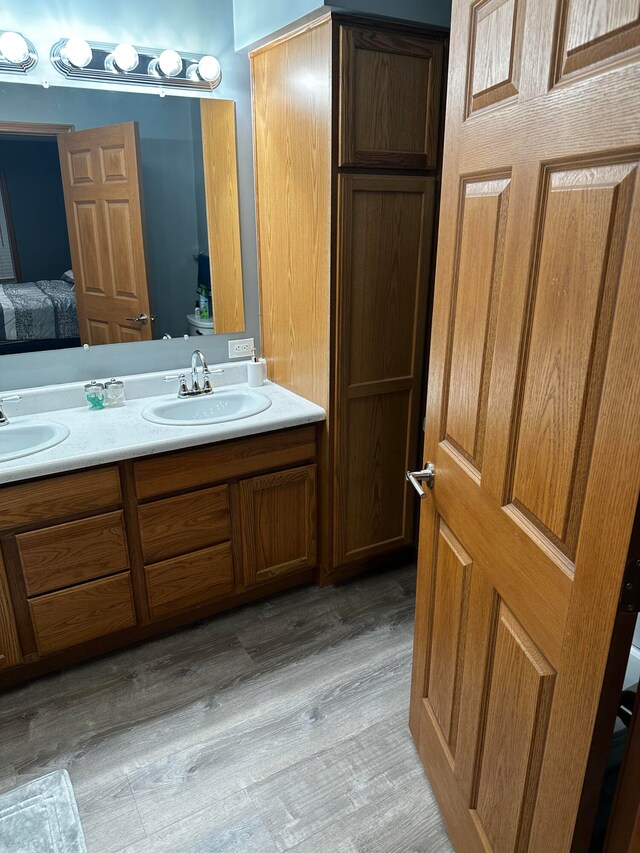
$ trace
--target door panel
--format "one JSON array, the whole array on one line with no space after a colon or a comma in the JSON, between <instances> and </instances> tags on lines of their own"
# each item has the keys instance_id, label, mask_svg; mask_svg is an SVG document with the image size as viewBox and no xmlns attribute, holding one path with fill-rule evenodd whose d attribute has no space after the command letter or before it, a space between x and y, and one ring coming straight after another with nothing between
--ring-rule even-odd
<instances>
[{"instance_id":1,"label":"door panel","mask_svg":"<svg viewBox=\"0 0 640 853\"><path fill-rule=\"evenodd\" d=\"M593 65L604 62L625 51L640 46L640 3L636 0L565 0L564 4L559 56L558 78L570 73L582 71Z\"/></svg>"},{"instance_id":2,"label":"door panel","mask_svg":"<svg viewBox=\"0 0 640 853\"><path fill-rule=\"evenodd\" d=\"M417 445L417 421L422 369L422 350L430 264L435 182L433 178L397 176L339 175L339 233L343 235L339 252L338 285L339 323L337 392L340 396L335 444L336 464L334 535L335 561L339 566L412 544L414 514L402 473L412 464Z\"/></svg>"},{"instance_id":3,"label":"door panel","mask_svg":"<svg viewBox=\"0 0 640 853\"><path fill-rule=\"evenodd\" d=\"M480 474L481 469L491 364L494 345L499 283L503 260L504 236L508 207L510 180L506 179L471 181L465 184L462 198L458 245L458 271L455 296L456 304L450 363L449 393L446 422L446 437L468 460Z\"/></svg>"},{"instance_id":4,"label":"door panel","mask_svg":"<svg viewBox=\"0 0 640 853\"><path fill-rule=\"evenodd\" d=\"M554 672L535 644L513 617L505 604L501 601L492 642L493 650L489 664L488 697L483 721L484 733L481 743L482 752L476 784L475 816L490 843L490 849L507 853L528 848L532 816L553 691Z\"/></svg>"},{"instance_id":5,"label":"door panel","mask_svg":"<svg viewBox=\"0 0 640 853\"><path fill-rule=\"evenodd\" d=\"M471 578L472 560L446 525L441 520L439 528L436 548L435 587L432 636L428 685L426 696L436 719L451 756L455 755L462 669L466 636L467 610Z\"/></svg>"},{"instance_id":6,"label":"door panel","mask_svg":"<svg viewBox=\"0 0 640 853\"><path fill-rule=\"evenodd\" d=\"M544 196L546 210L542 225L540 247L528 321L530 336L522 377L522 398L514 426L517 437L509 502L573 560L592 445L606 358L604 350L609 338L628 219L636 180L636 162L583 169L555 171L548 174ZM571 234L572 252L567 252L565 240ZM575 287L559 286L559 282L575 282ZM539 476L530 477L535 467Z\"/></svg>"},{"instance_id":7,"label":"door panel","mask_svg":"<svg viewBox=\"0 0 640 853\"><path fill-rule=\"evenodd\" d=\"M81 340L91 344L98 344L151 339L151 323L140 323L127 319L150 314L143 231L137 124L129 123L58 135L58 141L75 281Z\"/></svg>"},{"instance_id":8,"label":"door panel","mask_svg":"<svg viewBox=\"0 0 640 853\"><path fill-rule=\"evenodd\" d=\"M128 178L128 172L124 146L118 144L116 145L104 145L99 148L99 157L101 169L101 174L103 183L127 182Z\"/></svg>"},{"instance_id":9,"label":"door panel","mask_svg":"<svg viewBox=\"0 0 640 853\"><path fill-rule=\"evenodd\" d=\"M420 169L435 168L437 160L438 132L438 116L443 58L443 44L396 33L340 26L340 128L339 165L379 168Z\"/></svg>"},{"instance_id":10,"label":"door panel","mask_svg":"<svg viewBox=\"0 0 640 853\"><path fill-rule=\"evenodd\" d=\"M524 0L491 0L474 4L470 56L470 94L467 107L469 113L485 108L518 94L522 49L524 14Z\"/></svg>"},{"instance_id":11,"label":"door panel","mask_svg":"<svg viewBox=\"0 0 640 853\"><path fill-rule=\"evenodd\" d=\"M135 251L132 238L133 226L128 202L124 200L107 200L104 208L107 244L113 277L115 296L133 299L137 299L137 288L135 264Z\"/></svg>"},{"instance_id":12,"label":"door panel","mask_svg":"<svg viewBox=\"0 0 640 853\"><path fill-rule=\"evenodd\" d=\"M460 1L454 3L451 69L424 456L435 464L435 485L422 503L411 717L411 728L456 847L462 851L566 851L570 849L640 484L640 355L635 328L639 298L637 271L640 260L639 121L640 63L620 34L635 31L638 4ZM578 57L585 44L614 51L578 79L554 83L554 65L564 49Z\"/></svg>"},{"instance_id":13,"label":"door panel","mask_svg":"<svg viewBox=\"0 0 640 853\"><path fill-rule=\"evenodd\" d=\"M106 296L105 277L102 260L103 250L101 242L98 205L93 201L73 202L73 219L77 237L76 266L78 278L83 282L83 293Z\"/></svg>"}]
</instances>

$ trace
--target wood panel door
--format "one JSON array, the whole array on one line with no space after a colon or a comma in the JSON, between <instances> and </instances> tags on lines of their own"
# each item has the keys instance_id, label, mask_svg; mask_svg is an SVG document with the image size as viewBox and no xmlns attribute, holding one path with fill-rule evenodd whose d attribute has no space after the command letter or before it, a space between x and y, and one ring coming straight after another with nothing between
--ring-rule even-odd
<instances>
[{"instance_id":1,"label":"wood panel door","mask_svg":"<svg viewBox=\"0 0 640 853\"><path fill-rule=\"evenodd\" d=\"M152 335L145 254L138 131L137 122L119 124L58 135L59 151L81 339L82 343L101 344L150 340Z\"/></svg>"},{"instance_id":2,"label":"wood panel door","mask_svg":"<svg viewBox=\"0 0 640 853\"><path fill-rule=\"evenodd\" d=\"M334 561L337 566L368 558L413 543L415 505L402 474L415 463L424 350L425 317L430 276L435 178L398 176L340 175L339 180L339 227L340 241L337 283L338 297L337 391L335 461Z\"/></svg>"},{"instance_id":3,"label":"wood panel door","mask_svg":"<svg viewBox=\"0 0 640 853\"><path fill-rule=\"evenodd\" d=\"M367 28L340 26L340 106L339 165L378 168L417 169L435 169L438 161L438 134L443 53L443 43L415 36Z\"/></svg>"},{"instance_id":4,"label":"wood panel door","mask_svg":"<svg viewBox=\"0 0 640 853\"><path fill-rule=\"evenodd\" d=\"M640 250L640 53L640 25L637 0L608 3L603 0L455 0L453 14L451 64L424 457L435 464L435 484L422 502L410 727L458 851L566 851L570 849L640 484L640 349L637 338Z\"/></svg>"}]
</instances>

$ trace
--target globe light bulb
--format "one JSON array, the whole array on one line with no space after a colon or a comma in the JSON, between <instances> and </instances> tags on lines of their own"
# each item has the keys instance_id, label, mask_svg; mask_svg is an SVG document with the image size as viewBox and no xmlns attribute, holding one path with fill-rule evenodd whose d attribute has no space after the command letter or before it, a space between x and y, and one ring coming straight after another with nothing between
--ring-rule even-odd
<instances>
[{"instance_id":1,"label":"globe light bulb","mask_svg":"<svg viewBox=\"0 0 640 853\"><path fill-rule=\"evenodd\" d=\"M161 52L158 58L158 65L162 74L168 77L174 77L180 74L182 70L183 64L182 58L178 52L172 49L168 49Z\"/></svg>"},{"instance_id":2,"label":"globe light bulb","mask_svg":"<svg viewBox=\"0 0 640 853\"><path fill-rule=\"evenodd\" d=\"M220 63L216 57L209 55L205 55L200 60L197 67L199 77L204 81L211 82L218 80L221 74L221 68Z\"/></svg>"},{"instance_id":3,"label":"globe light bulb","mask_svg":"<svg viewBox=\"0 0 640 853\"><path fill-rule=\"evenodd\" d=\"M23 36L16 32L11 31L7 31L0 35L0 53L5 60L13 64L18 64L23 62L29 58L29 49L26 41Z\"/></svg>"},{"instance_id":4,"label":"globe light bulb","mask_svg":"<svg viewBox=\"0 0 640 853\"><path fill-rule=\"evenodd\" d=\"M86 68L91 62L93 57L93 53L91 48L87 41L79 37L72 37L67 40L60 52L60 56L66 63L78 68Z\"/></svg>"},{"instance_id":5,"label":"globe light bulb","mask_svg":"<svg viewBox=\"0 0 640 853\"><path fill-rule=\"evenodd\" d=\"M104 61L104 66L107 71L114 73L121 71L126 73L134 70L139 65L139 56L137 51L134 46L128 43L119 43L112 52L108 54Z\"/></svg>"},{"instance_id":6,"label":"globe light bulb","mask_svg":"<svg viewBox=\"0 0 640 853\"><path fill-rule=\"evenodd\" d=\"M134 46L128 43L119 43L113 52L113 57L116 65L122 72L131 72L139 65L139 56L137 51Z\"/></svg>"}]
</instances>

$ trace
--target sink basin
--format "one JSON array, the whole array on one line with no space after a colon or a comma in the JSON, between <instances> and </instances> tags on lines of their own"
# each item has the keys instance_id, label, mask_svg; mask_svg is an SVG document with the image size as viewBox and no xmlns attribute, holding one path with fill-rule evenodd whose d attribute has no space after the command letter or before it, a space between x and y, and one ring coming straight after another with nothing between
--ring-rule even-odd
<instances>
[{"instance_id":1,"label":"sink basin","mask_svg":"<svg viewBox=\"0 0 640 853\"><path fill-rule=\"evenodd\" d=\"M175 398L153 402L143 409L142 416L148 421L159 424L181 426L192 426L212 424L247 418L263 411L270 407L272 401L264 395L248 391L217 391L212 394L203 396L183 399Z\"/></svg>"},{"instance_id":2,"label":"sink basin","mask_svg":"<svg viewBox=\"0 0 640 853\"><path fill-rule=\"evenodd\" d=\"M69 436L69 429L65 426L54 422L32 423L11 422L0 428L0 463L21 457L37 453L52 447L64 441Z\"/></svg>"}]
</instances>

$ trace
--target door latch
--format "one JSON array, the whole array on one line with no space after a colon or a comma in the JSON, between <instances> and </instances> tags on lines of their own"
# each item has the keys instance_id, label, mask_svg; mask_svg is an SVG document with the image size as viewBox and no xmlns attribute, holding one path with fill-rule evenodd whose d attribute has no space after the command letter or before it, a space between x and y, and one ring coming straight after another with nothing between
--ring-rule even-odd
<instances>
[{"instance_id":1,"label":"door latch","mask_svg":"<svg viewBox=\"0 0 640 853\"><path fill-rule=\"evenodd\" d=\"M429 489L433 489L435 478L435 468L432 462L427 462L422 470L411 472L406 472L406 480L411 483L421 498L427 494L419 481L423 479Z\"/></svg>"}]
</instances>

